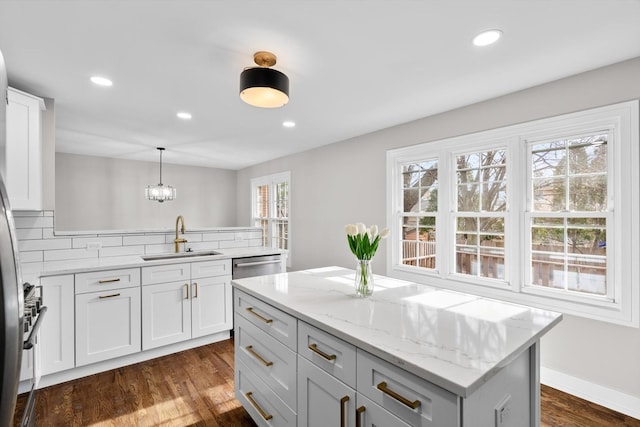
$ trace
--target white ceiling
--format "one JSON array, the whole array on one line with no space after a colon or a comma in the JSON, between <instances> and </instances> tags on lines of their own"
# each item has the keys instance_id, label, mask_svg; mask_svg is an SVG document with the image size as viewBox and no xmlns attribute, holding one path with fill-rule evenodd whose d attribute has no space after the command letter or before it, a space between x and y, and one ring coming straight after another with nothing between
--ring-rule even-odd
<instances>
[{"instance_id":1,"label":"white ceiling","mask_svg":"<svg viewBox=\"0 0 640 427\"><path fill-rule=\"evenodd\" d=\"M7 64L10 85L56 101L56 151L146 161L158 161L157 145L166 147L164 160L169 163L236 169L353 137L634 57L640 56L640 0L323 0L274 1L270 0L117 0L51 1L0 0L0 48ZM238 97L239 76L244 67L252 66L254 51L269 50L279 57L275 68L290 76L290 103L281 109L261 109L245 105ZM479 49L470 42L479 31L500 28L505 34L497 44ZM111 89L96 87L88 81L93 74L108 76L115 82ZM194 118L186 123L174 115L181 109L191 112ZM282 128L283 120L294 120L298 125L292 129Z\"/></svg>"}]
</instances>

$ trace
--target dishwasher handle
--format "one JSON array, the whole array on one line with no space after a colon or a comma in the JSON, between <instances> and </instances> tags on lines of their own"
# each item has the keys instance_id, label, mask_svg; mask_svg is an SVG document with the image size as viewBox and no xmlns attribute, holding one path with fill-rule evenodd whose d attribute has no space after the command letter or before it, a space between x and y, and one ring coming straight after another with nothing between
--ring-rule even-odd
<instances>
[{"instance_id":1,"label":"dishwasher handle","mask_svg":"<svg viewBox=\"0 0 640 427\"><path fill-rule=\"evenodd\" d=\"M277 264L281 263L281 260L277 260L258 261L254 262L236 263L235 262L235 267L247 267L264 265L271 264Z\"/></svg>"}]
</instances>

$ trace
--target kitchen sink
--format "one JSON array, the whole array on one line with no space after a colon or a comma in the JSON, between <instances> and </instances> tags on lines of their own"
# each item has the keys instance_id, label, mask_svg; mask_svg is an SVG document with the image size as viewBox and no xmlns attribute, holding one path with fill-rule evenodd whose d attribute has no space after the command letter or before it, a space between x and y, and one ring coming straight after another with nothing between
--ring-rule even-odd
<instances>
[{"instance_id":1,"label":"kitchen sink","mask_svg":"<svg viewBox=\"0 0 640 427\"><path fill-rule=\"evenodd\" d=\"M171 259L192 258L197 257L217 255L221 255L221 252L211 251L201 251L199 252L187 252L164 254L150 255L142 256L141 258L146 261L165 260Z\"/></svg>"}]
</instances>

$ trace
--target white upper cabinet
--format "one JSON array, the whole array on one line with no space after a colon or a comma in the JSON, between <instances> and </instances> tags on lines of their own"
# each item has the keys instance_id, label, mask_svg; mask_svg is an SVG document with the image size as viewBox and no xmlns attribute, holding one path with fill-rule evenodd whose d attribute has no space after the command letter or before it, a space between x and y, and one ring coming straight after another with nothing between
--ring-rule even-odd
<instances>
[{"instance_id":1,"label":"white upper cabinet","mask_svg":"<svg viewBox=\"0 0 640 427\"><path fill-rule=\"evenodd\" d=\"M0 169L6 186L11 208L15 210L42 210L43 205L42 196L42 113L45 109L44 100L13 88L8 88L8 95L6 134L6 146L0 148Z\"/></svg>"}]
</instances>

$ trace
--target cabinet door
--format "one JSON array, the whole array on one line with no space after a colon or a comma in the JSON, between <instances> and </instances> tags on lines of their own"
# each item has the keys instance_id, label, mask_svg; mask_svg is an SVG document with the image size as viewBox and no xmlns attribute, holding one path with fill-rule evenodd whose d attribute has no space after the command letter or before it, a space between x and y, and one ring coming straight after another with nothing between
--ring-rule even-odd
<instances>
[{"instance_id":1,"label":"cabinet door","mask_svg":"<svg viewBox=\"0 0 640 427\"><path fill-rule=\"evenodd\" d=\"M323 370L314 365L303 357L298 356L298 427L316 427L337 426L342 427L355 426L355 391Z\"/></svg>"},{"instance_id":2,"label":"cabinet door","mask_svg":"<svg viewBox=\"0 0 640 427\"><path fill-rule=\"evenodd\" d=\"M41 278L43 304L48 307L40 329L41 345L41 362L42 374L46 375L75 367L74 352L74 275L65 275L63 276L53 276Z\"/></svg>"},{"instance_id":3,"label":"cabinet door","mask_svg":"<svg viewBox=\"0 0 640 427\"><path fill-rule=\"evenodd\" d=\"M189 282L179 281L146 286L142 286L142 349L146 350L186 340L191 338L191 315L190 286Z\"/></svg>"},{"instance_id":4,"label":"cabinet door","mask_svg":"<svg viewBox=\"0 0 640 427\"><path fill-rule=\"evenodd\" d=\"M406 423L398 418L390 412L384 409L362 395L358 393L357 396L356 426L361 427L374 427L378 426L393 427L410 427L410 424ZM451 427L455 427L457 424L451 424Z\"/></svg>"},{"instance_id":5,"label":"cabinet door","mask_svg":"<svg viewBox=\"0 0 640 427\"><path fill-rule=\"evenodd\" d=\"M80 366L130 354L141 351L141 343L140 287L111 291L87 293L76 295L76 365Z\"/></svg>"},{"instance_id":6,"label":"cabinet door","mask_svg":"<svg viewBox=\"0 0 640 427\"><path fill-rule=\"evenodd\" d=\"M42 210L42 204L41 111L44 107L44 100L10 88L8 92L8 103L6 113L6 146L2 147L5 151L3 173L11 206L15 210Z\"/></svg>"},{"instance_id":7,"label":"cabinet door","mask_svg":"<svg viewBox=\"0 0 640 427\"><path fill-rule=\"evenodd\" d=\"M232 329L233 325L232 316L232 297L231 276L219 276L215 277L202 278L193 280L191 297L192 309L192 337L194 338L202 336Z\"/></svg>"}]
</instances>

